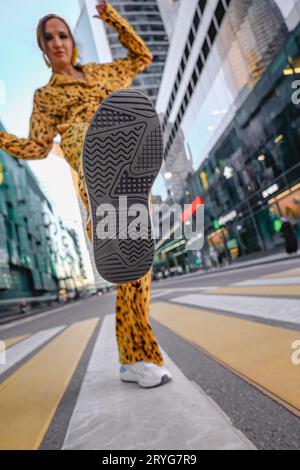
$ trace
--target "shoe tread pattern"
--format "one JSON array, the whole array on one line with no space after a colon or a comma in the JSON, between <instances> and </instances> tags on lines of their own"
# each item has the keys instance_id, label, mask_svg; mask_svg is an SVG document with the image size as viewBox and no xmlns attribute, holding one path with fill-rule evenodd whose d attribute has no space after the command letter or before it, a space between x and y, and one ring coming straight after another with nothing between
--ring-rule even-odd
<instances>
[{"instance_id":1,"label":"shoe tread pattern","mask_svg":"<svg viewBox=\"0 0 300 470\"><path fill-rule=\"evenodd\" d=\"M149 98L139 91L120 90L109 95L101 104L96 111L88 128L83 146L83 168L91 212L92 234L92 242L96 267L100 275L108 281L116 284L127 283L137 280L144 276L152 266L155 248L149 205L149 194L162 165L163 157L163 141L160 123L155 108ZM121 229L119 225L119 196L127 196L128 210L134 204L142 204L147 208L148 216L148 226L144 228L141 234L147 238L132 239L130 232L128 240L121 237ZM116 208L116 217L110 225L110 229L114 228L116 232L116 239L98 239L96 231L96 225L102 218L96 215L96 210L99 205L107 202ZM128 218L128 227L132 219Z\"/></svg>"}]
</instances>

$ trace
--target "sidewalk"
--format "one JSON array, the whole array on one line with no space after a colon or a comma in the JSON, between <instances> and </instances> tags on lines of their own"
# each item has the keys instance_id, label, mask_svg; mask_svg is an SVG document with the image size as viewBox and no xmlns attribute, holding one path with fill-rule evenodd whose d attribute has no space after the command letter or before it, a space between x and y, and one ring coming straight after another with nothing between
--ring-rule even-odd
<instances>
[{"instance_id":1,"label":"sidewalk","mask_svg":"<svg viewBox=\"0 0 300 470\"><path fill-rule=\"evenodd\" d=\"M274 263L282 261L288 261L296 259L299 259L299 266L300 264L300 252L298 251L297 253L292 255L288 255L284 252L266 256L260 257L247 261L237 261L232 263L232 264L225 267L210 269L206 272L202 272L202 275L213 274L218 272L222 272L245 268L255 266ZM190 273L194 275L197 273ZM198 271L199 273L202 271Z\"/></svg>"},{"instance_id":2,"label":"sidewalk","mask_svg":"<svg viewBox=\"0 0 300 470\"><path fill-rule=\"evenodd\" d=\"M251 442L239 431L235 428L230 420L211 398L207 396L197 384L186 377L163 350L166 365L174 377L172 381L160 387L144 390L134 383L122 383L119 376L118 354L114 334L114 315L107 315L104 320L87 369L62 449L121 450L192 450L213 449L244 450L255 449Z\"/></svg>"}]
</instances>

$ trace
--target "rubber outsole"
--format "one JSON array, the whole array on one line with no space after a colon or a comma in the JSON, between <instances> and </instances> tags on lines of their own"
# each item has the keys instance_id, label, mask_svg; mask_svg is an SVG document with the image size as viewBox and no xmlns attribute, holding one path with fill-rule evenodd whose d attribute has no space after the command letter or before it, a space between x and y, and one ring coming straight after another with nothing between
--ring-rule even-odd
<instances>
[{"instance_id":1,"label":"rubber outsole","mask_svg":"<svg viewBox=\"0 0 300 470\"><path fill-rule=\"evenodd\" d=\"M133 381L125 380L121 379L121 381L128 383L138 383L139 387L146 388L154 388L165 384L173 380L166 375L164 375L161 379L160 383L157 384L153 386L144 386L140 384L137 382L139 381Z\"/></svg>"},{"instance_id":2,"label":"rubber outsole","mask_svg":"<svg viewBox=\"0 0 300 470\"><path fill-rule=\"evenodd\" d=\"M85 136L82 155L85 181L91 213L92 235L92 243L96 267L100 275L107 281L118 284L129 283L143 277L151 268L155 250L155 241L149 205L149 195L154 182L160 171L163 160L163 140L160 122L154 106L148 97L140 91L120 90L110 94L99 106L90 123ZM135 204L141 204L147 211L147 223L142 225L139 238L133 239L132 224L136 217L129 216L119 203L120 198L127 198L127 211ZM97 230L97 224L102 221L104 227L104 219L109 221L110 237L103 237L103 231ZM101 212L98 207L103 204L109 204L113 208ZM126 224L121 222L126 219Z\"/></svg>"}]
</instances>

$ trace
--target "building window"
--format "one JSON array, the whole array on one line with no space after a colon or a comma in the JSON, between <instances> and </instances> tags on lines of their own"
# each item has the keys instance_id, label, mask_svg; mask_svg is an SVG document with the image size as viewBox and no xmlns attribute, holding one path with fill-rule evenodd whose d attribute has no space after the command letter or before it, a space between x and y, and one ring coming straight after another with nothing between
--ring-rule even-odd
<instances>
[{"instance_id":1,"label":"building window","mask_svg":"<svg viewBox=\"0 0 300 470\"><path fill-rule=\"evenodd\" d=\"M207 39L208 38L206 38L203 44L202 51L205 59L207 59L210 49Z\"/></svg>"},{"instance_id":2,"label":"building window","mask_svg":"<svg viewBox=\"0 0 300 470\"><path fill-rule=\"evenodd\" d=\"M192 80L194 87L195 85L196 84L198 79L196 71L196 69L195 69L192 75Z\"/></svg>"},{"instance_id":3,"label":"building window","mask_svg":"<svg viewBox=\"0 0 300 470\"><path fill-rule=\"evenodd\" d=\"M218 26L220 26L225 14L225 9L221 1L219 1L218 5L215 12L215 16Z\"/></svg>"},{"instance_id":4,"label":"building window","mask_svg":"<svg viewBox=\"0 0 300 470\"><path fill-rule=\"evenodd\" d=\"M213 20L208 31L208 36L210 40L210 41L212 45L214 41L217 34L217 30L215 26L214 22Z\"/></svg>"},{"instance_id":5,"label":"building window","mask_svg":"<svg viewBox=\"0 0 300 470\"><path fill-rule=\"evenodd\" d=\"M198 6L200 10L200 11L202 15L204 11L206 6L207 1L205 0L199 0L198 5Z\"/></svg>"},{"instance_id":6,"label":"building window","mask_svg":"<svg viewBox=\"0 0 300 470\"><path fill-rule=\"evenodd\" d=\"M203 62L201 56L199 55L197 62L196 66L197 64L198 74L200 75L203 68Z\"/></svg>"},{"instance_id":7,"label":"building window","mask_svg":"<svg viewBox=\"0 0 300 470\"><path fill-rule=\"evenodd\" d=\"M199 10L196 10L193 21L193 26L194 24L195 31L197 31L200 23L200 17L198 11Z\"/></svg>"},{"instance_id":8,"label":"building window","mask_svg":"<svg viewBox=\"0 0 300 470\"><path fill-rule=\"evenodd\" d=\"M182 72L184 71L185 67L185 61L183 57L180 64L180 68Z\"/></svg>"},{"instance_id":9,"label":"building window","mask_svg":"<svg viewBox=\"0 0 300 470\"><path fill-rule=\"evenodd\" d=\"M192 47L194 40L195 37L192 29L191 29L188 37L191 48Z\"/></svg>"},{"instance_id":10,"label":"building window","mask_svg":"<svg viewBox=\"0 0 300 470\"><path fill-rule=\"evenodd\" d=\"M184 58L187 60L189 56L189 50L188 43L185 47L184 52Z\"/></svg>"}]
</instances>

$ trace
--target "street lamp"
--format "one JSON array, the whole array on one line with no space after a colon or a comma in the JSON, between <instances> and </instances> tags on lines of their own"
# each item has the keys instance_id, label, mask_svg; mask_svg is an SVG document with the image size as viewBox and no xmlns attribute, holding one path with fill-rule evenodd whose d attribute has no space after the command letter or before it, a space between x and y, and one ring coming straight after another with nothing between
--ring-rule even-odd
<instances>
[{"instance_id":1,"label":"street lamp","mask_svg":"<svg viewBox=\"0 0 300 470\"><path fill-rule=\"evenodd\" d=\"M166 180L170 180L173 176L174 175L170 172L166 172L164 176Z\"/></svg>"}]
</instances>

